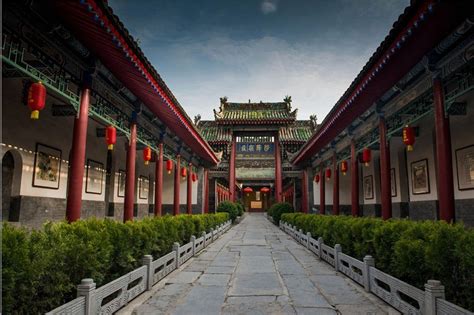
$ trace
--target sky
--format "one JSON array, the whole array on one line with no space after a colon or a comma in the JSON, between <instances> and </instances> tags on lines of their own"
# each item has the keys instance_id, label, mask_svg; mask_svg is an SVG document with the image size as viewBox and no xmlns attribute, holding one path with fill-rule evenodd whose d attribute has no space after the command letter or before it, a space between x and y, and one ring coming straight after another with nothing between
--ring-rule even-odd
<instances>
[{"instance_id":1,"label":"sky","mask_svg":"<svg viewBox=\"0 0 474 315\"><path fill-rule=\"evenodd\" d=\"M292 107L298 109L298 119L309 119L310 114L316 114L320 123L339 99L385 37L398 17L409 3L409 0L201 0L170 0L150 1L110 0L109 4L125 25L190 117L200 114L203 119L213 119L213 109L219 107L219 98L227 95L229 102L280 102L287 95L292 96Z\"/></svg>"}]
</instances>

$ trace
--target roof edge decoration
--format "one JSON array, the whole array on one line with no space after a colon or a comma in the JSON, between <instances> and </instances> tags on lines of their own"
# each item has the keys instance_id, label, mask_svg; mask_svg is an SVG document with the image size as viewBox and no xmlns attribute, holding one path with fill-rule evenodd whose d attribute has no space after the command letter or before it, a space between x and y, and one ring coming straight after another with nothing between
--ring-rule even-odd
<instances>
[{"instance_id":1,"label":"roof edge decoration","mask_svg":"<svg viewBox=\"0 0 474 315\"><path fill-rule=\"evenodd\" d=\"M462 22L466 14L466 10L459 5L449 5L449 1L423 0L414 0L399 17L386 37L379 46L363 68L323 121L317 131L297 153L291 161L294 165L298 165L307 160L326 145L346 128L354 119L362 114L371 106L391 87L397 82L428 52L435 47L437 43Z\"/></svg>"},{"instance_id":2,"label":"roof edge decoration","mask_svg":"<svg viewBox=\"0 0 474 315\"><path fill-rule=\"evenodd\" d=\"M53 0L54 7L63 18L63 22L73 30L78 39L100 59L103 64L157 116L173 132L200 157L213 164L218 163L218 158L209 145L203 138L168 87L155 69L147 59L133 38L128 32L122 23L105 1L87 0L76 1L72 0L63 1Z\"/></svg>"}]
</instances>

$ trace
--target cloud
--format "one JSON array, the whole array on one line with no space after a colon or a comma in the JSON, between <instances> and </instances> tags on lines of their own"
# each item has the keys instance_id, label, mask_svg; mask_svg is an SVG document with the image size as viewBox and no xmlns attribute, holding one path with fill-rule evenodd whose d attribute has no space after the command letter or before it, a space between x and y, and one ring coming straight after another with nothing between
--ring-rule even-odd
<instances>
[{"instance_id":1,"label":"cloud","mask_svg":"<svg viewBox=\"0 0 474 315\"><path fill-rule=\"evenodd\" d=\"M308 119L309 115L316 113L321 121L346 89L363 66L371 52L369 49L355 53L349 49L341 50L334 47L306 43L293 45L286 41L275 37L264 37L247 40L237 40L226 37L216 37L206 41L179 43L174 49L179 60L186 60L186 68L179 68L179 73L166 75L166 81L191 117L199 113L205 119L212 119L212 108L218 108L219 97L226 96L233 102L262 101L274 102L283 100L285 95L292 95L294 108L299 108L298 119ZM208 70L196 69L196 65L202 64L202 60L207 60Z\"/></svg>"},{"instance_id":2,"label":"cloud","mask_svg":"<svg viewBox=\"0 0 474 315\"><path fill-rule=\"evenodd\" d=\"M261 9L264 15L269 14L274 12L277 11L277 1L275 0L264 0L261 5Z\"/></svg>"}]
</instances>

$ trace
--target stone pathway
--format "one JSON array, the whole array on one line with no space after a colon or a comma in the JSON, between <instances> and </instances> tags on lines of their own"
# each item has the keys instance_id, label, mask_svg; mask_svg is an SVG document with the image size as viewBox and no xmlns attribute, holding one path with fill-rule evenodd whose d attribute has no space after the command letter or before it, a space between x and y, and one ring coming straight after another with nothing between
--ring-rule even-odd
<instances>
[{"instance_id":1,"label":"stone pathway","mask_svg":"<svg viewBox=\"0 0 474 315\"><path fill-rule=\"evenodd\" d=\"M365 291L346 277L335 272L332 267L320 261L309 251L273 225L261 214L248 214L245 219L198 255L162 281L152 296L141 304L134 307L133 314L313 314L400 314L393 309Z\"/></svg>"}]
</instances>

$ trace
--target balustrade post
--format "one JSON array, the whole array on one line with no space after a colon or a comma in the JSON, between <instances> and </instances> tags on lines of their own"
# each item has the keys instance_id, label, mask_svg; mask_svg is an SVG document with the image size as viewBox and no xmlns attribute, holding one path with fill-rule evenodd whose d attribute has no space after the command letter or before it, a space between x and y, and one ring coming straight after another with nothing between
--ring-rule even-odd
<instances>
[{"instance_id":1,"label":"balustrade post","mask_svg":"<svg viewBox=\"0 0 474 315\"><path fill-rule=\"evenodd\" d=\"M192 256L194 256L196 251L195 250L196 237L193 235L191 236L192 248Z\"/></svg>"},{"instance_id":2,"label":"balustrade post","mask_svg":"<svg viewBox=\"0 0 474 315\"><path fill-rule=\"evenodd\" d=\"M339 271L339 253L343 252L342 251L342 248L340 244L335 244L334 249L334 265L336 272Z\"/></svg>"},{"instance_id":3,"label":"balustrade post","mask_svg":"<svg viewBox=\"0 0 474 315\"><path fill-rule=\"evenodd\" d=\"M375 262L373 257L369 255L366 255L363 260L364 262L364 270L363 274L364 282L364 287L367 292L370 292L370 267L374 267L375 266Z\"/></svg>"},{"instance_id":4,"label":"balustrade post","mask_svg":"<svg viewBox=\"0 0 474 315\"><path fill-rule=\"evenodd\" d=\"M322 252L322 246L324 243L324 241L322 237L319 237L318 240L318 259L321 260Z\"/></svg>"},{"instance_id":5,"label":"balustrade post","mask_svg":"<svg viewBox=\"0 0 474 315\"><path fill-rule=\"evenodd\" d=\"M172 250L175 251L176 257L176 269L178 269L180 265L179 262L180 251L180 247L178 242L175 242L173 245L173 246Z\"/></svg>"},{"instance_id":6,"label":"balustrade post","mask_svg":"<svg viewBox=\"0 0 474 315\"><path fill-rule=\"evenodd\" d=\"M206 244L206 232L204 231L202 232L203 242L203 247L204 249L207 245Z\"/></svg>"},{"instance_id":7,"label":"balustrade post","mask_svg":"<svg viewBox=\"0 0 474 315\"><path fill-rule=\"evenodd\" d=\"M211 232L211 242L214 242L214 230L212 227Z\"/></svg>"},{"instance_id":8,"label":"balustrade post","mask_svg":"<svg viewBox=\"0 0 474 315\"><path fill-rule=\"evenodd\" d=\"M311 233L309 232L306 233L307 237L307 242L306 246L309 250L310 246L310 243Z\"/></svg>"},{"instance_id":9,"label":"balustrade post","mask_svg":"<svg viewBox=\"0 0 474 315\"><path fill-rule=\"evenodd\" d=\"M443 285L441 285L441 282L437 280L428 280L426 284L424 285L425 289L425 306L424 315L436 315L436 299L438 298L445 299L445 289Z\"/></svg>"},{"instance_id":10,"label":"balustrade post","mask_svg":"<svg viewBox=\"0 0 474 315\"><path fill-rule=\"evenodd\" d=\"M303 230L301 229L299 229L298 242L301 243L302 238L303 234Z\"/></svg>"},{"instance_id":11,"label":"balustrade post","mask_svg":"<svg viewBox=\"0 0 474 315\"><path fill-rule=\"evenodd\" d=\"M85 298L85 315L93 314L93 310L94 292L96 288L96 284L94 283L93 279L87 278L81 280L81 285L80 283L77 287L77 296L79 297L84 296Z\"/></svg>"},{"instance_id":12,"label":"balustrade post","mask_svg":"<svg viewBox=\"0 0 474 315\"><path fill-rule=\"evenodd\" d=\"M144 255L142 259L142 262L144 266L147 266L147 270L146 289L147 291L151 290L153 285L153 274L152 265L153 257L150 255Z\"/></svg>"}]
</instances>

